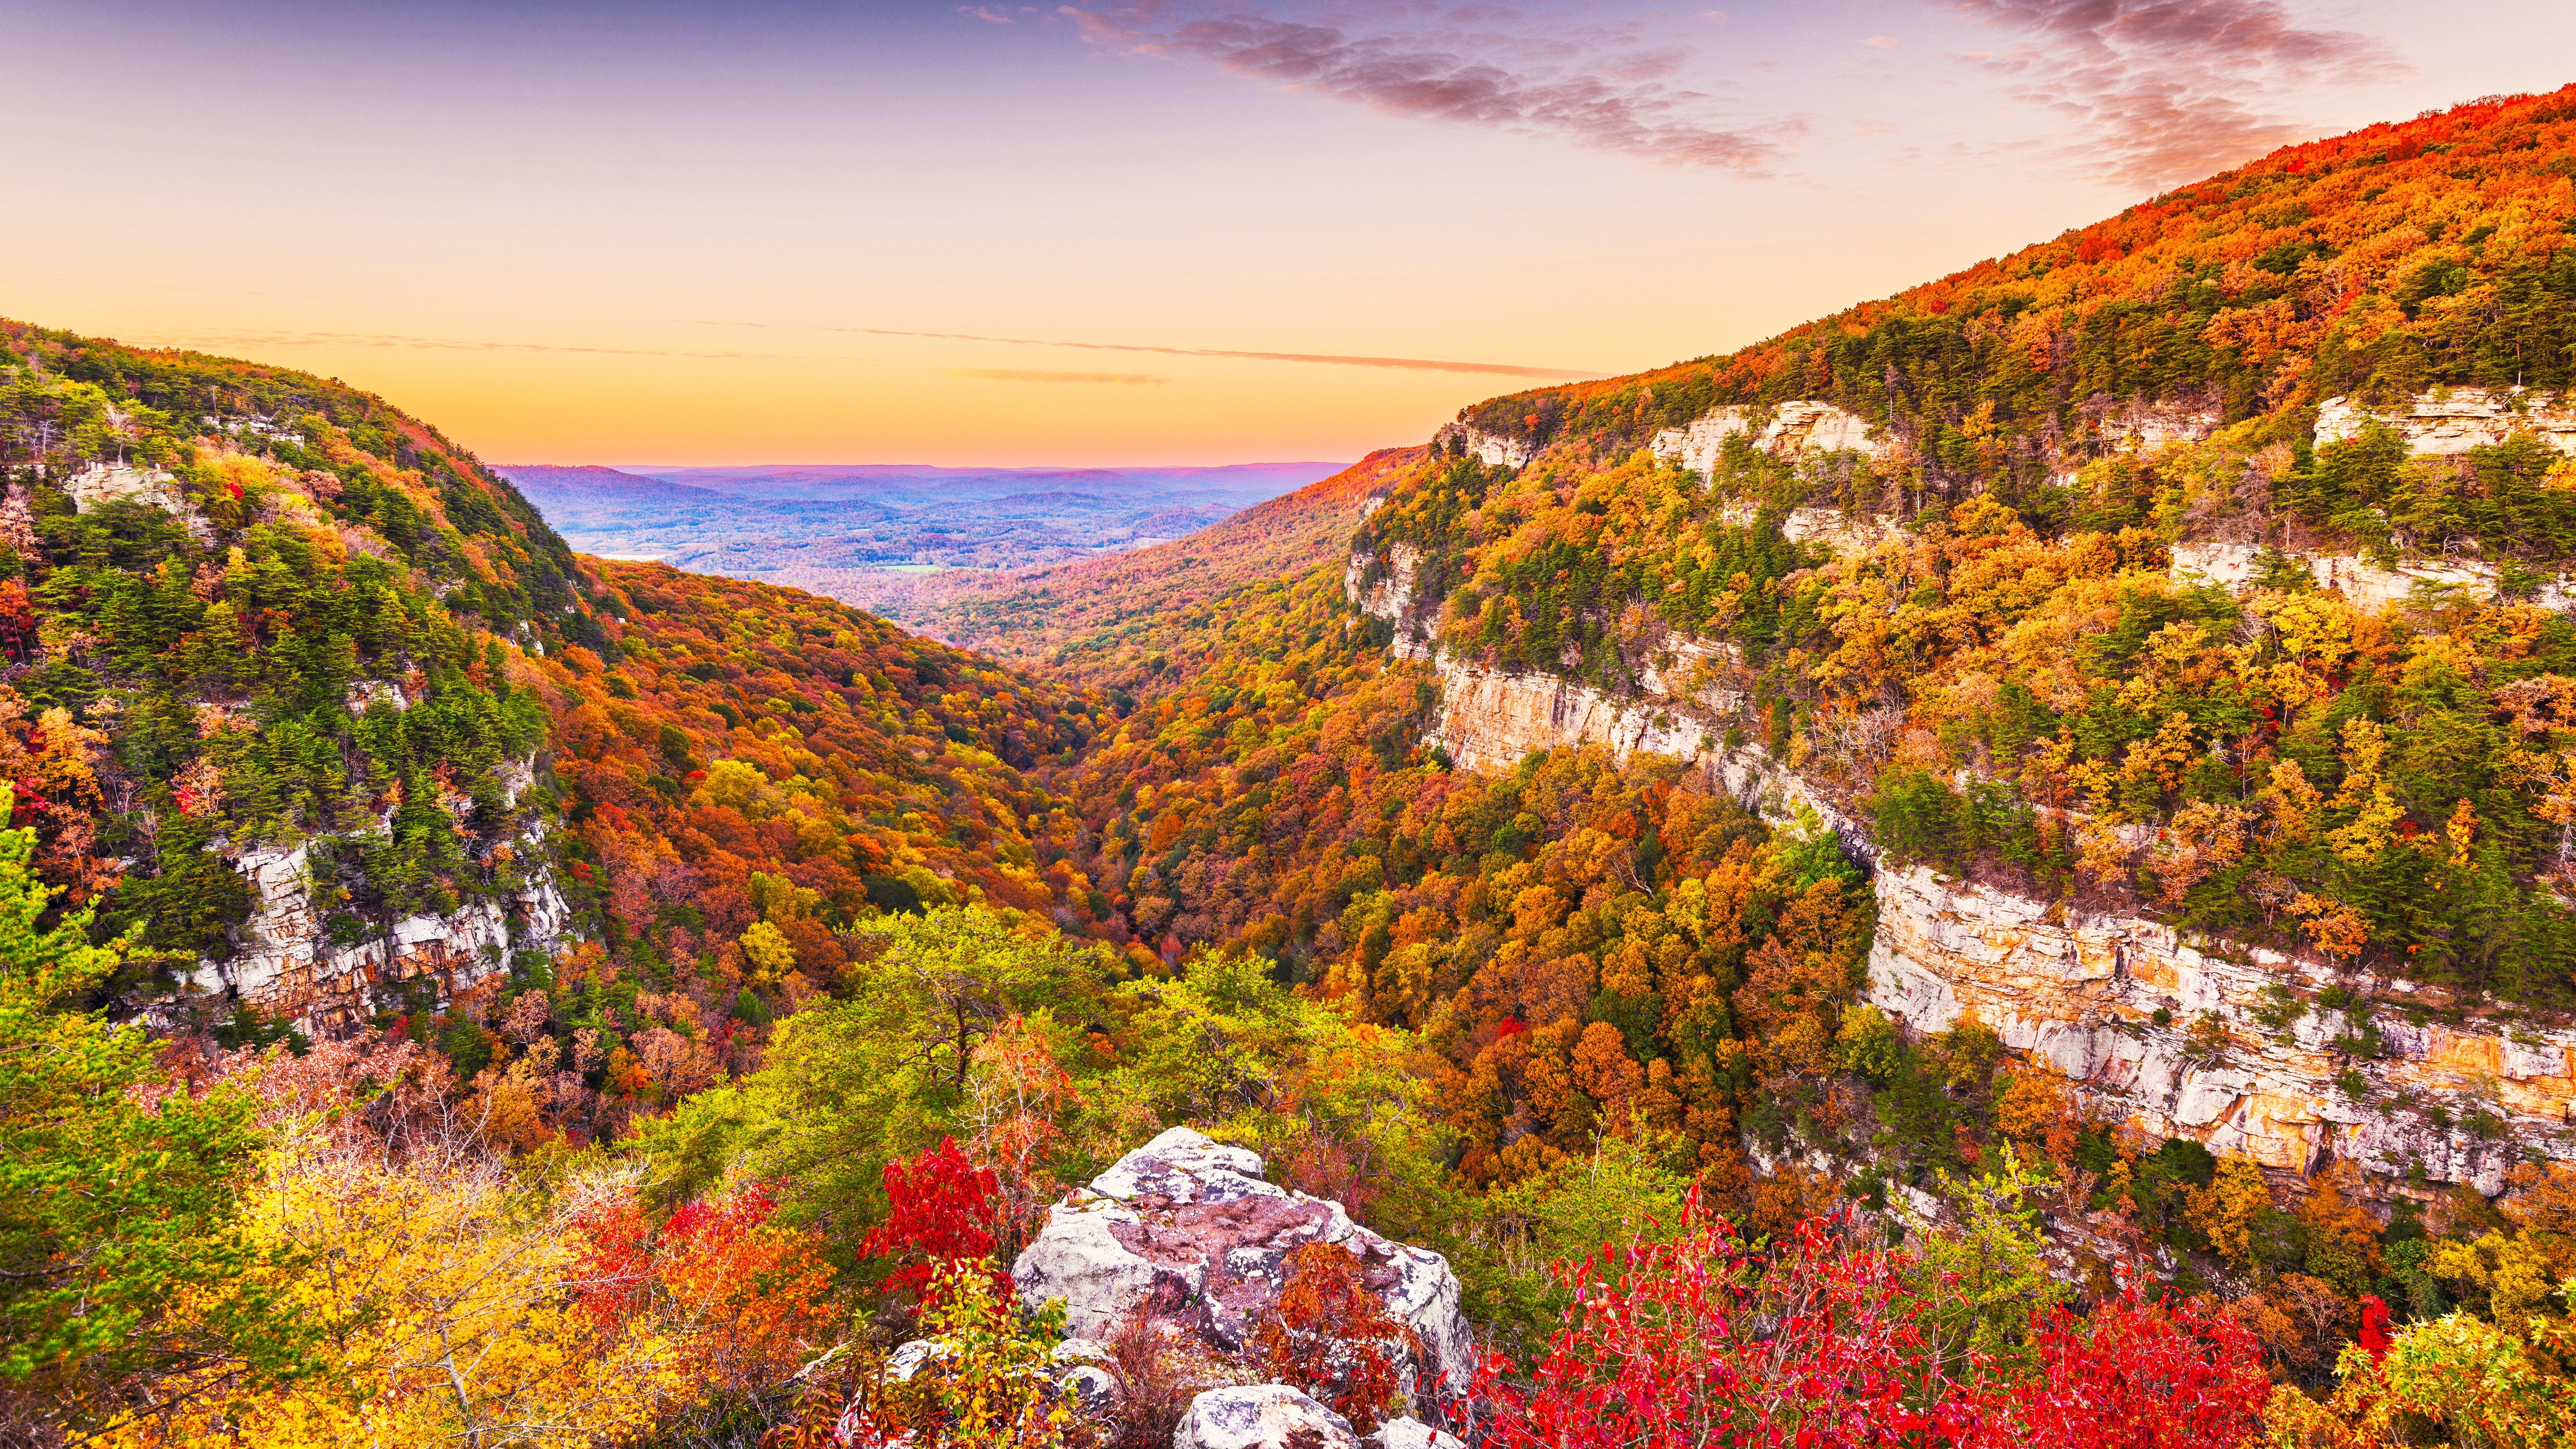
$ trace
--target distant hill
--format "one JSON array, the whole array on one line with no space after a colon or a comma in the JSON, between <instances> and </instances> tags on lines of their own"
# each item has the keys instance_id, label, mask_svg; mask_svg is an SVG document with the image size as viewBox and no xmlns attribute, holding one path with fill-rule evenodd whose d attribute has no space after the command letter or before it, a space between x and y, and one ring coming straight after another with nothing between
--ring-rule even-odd
<instances>
[{"instance_id":1,"label":"distant hill","mask_svg":"<svg viewBox=\"0 0 2576 1449\"><path fill-rule=\"evenodd\" d=\"M1332 462L1288 462L1189 467L1040 468L980 468L906 464L812 465L756 465L717 467L629 466L622 473L742 497L803 500L856 499L884 502L900 499L929 504L1054 491L1076 492L1101 497L1197 491L1222 496L1236 508L1263 501L1315 481L1343 466Z\"/></svg>"},{"instance_id":2,"label":"distant hill","mask_svg":"<svg viewBox=\"0 0 2576 1449\"><path fill-rule=\"evenodd\" d=\"M501 468L578 548L603 555L658 558L689 570L794 583L843 597L858 597L887 569L934 567L992 570L1047 564L1155 543L1190 533L1335 471L1331 463L1276 463L1209 467L1061 468L957 468L902 464L610 468L597 466L515 465Z\"/></svg>"},{"instance_id":3,"label":"distant hill","mask_svg":"<svg viewBox=\"0 0 2576 1449\"><path fill-rule=\"evenodd\" d=\"M689 504L717 502L723 494L594 465L560 467L528 464L502 470L529 499L545 509L591 507L604 504Z\"/></svg>"},{"instance_id":4,"label":"distant hill","mask_svg":"<svg viewBox=\"0 0 2576 1449\"><path fill-rule=\"evenodd\" d=\"M1427 455L1421 447L1381 450L1333 476L1246 510L1191 536L1136 550L1004 573L882 574L846 581L838 588L805 583L925 633L1017 663L1045 664L1072 681L1149 693L1190 678L1211 618L1221 612L1260 607L1264 598L1328 560L1344 556L1369 497L1397 483Z\"/></svg>"}]
</instances>

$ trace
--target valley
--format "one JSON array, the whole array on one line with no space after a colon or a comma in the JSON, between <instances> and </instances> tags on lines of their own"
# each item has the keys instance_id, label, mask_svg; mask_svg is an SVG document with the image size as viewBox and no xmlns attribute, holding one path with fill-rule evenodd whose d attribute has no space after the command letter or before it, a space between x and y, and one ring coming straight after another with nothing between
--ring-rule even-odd
<instances>
[{"instance_id":1,"label":"valley","mask_svg":"<svg viewBox=\"0 0 2576 1449\"><path fill-rule=\"evenodd\" d=\"M0 839L0 1043L13 1204L0 1219L6 1431L29 1444L1417 1444L2564 1445L2576 1415L2576 410L2576 87L2295 144L2082 228L1720 357L1494 398L1359 463L1049 475L945 470L493 468L379 397L296 371L0 323L0 759L16 829Z\"/></svg>"},{"instance_id":2,"label":"valley","mask_svg":"<svg viewBox=\"0 0 2576 1449\"><path fill-rule=\"evenodd\" d=\"M1335 472L1332 464L1258 464L1207 468L975 469L896 465L656 468L633 472L594 466L504 466L496 470L521 488L562 535L589 554L667 561L676 567L799 587L894 616L925 576L948 570L1016 570L1164 542L1214 525L1230 515Z\"/></svg>"}]
</instances>

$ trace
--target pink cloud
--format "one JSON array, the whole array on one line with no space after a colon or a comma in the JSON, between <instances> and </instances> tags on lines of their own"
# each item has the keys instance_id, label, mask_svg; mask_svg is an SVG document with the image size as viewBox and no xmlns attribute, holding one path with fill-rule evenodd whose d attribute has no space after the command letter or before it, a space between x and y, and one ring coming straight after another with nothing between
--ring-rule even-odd
<instances>
[{"instance_id":1,"label":"pink cloud","mask_svg":"<svg viewBox=\"0 0 2576 1449\"><path fill-rule=\"evenodd\" d=\"M2294 91L2323 84L2371 83L2403 77L2411 69L2380 40L2354 32L2304 26L2277 0L1946 0L1951 10L1985 27L2018 34L2020 43L1960 57L2005 80L2014 98L2060 113L2080 127L2082 138L2067 149L2070 158L2124 181L2159 186L2219 170L2309 133L2275 110Z\"/></svg>"},{"instance_id":2,"label":"pink cloud","mask_svg":"<svg viewBox=\"0 0 2576 1449\"><path fill-rule=\"evenodd\" d=\"M1670 165L1753 171L1772 161L1801 127L1793 121L1748 127L1719 124L1712 97L1671 81L1691 56L1685 48L1644 43L1636 32L1599 24L1564 24L1497 7L1471 5L1442 10L1387 6L1332 21L1292 18L1247 3L1222 9L1193 0L1142 0L1123 8L1063 8L1094 44L1153 56L1210 63L1230 74L1399 116L1547 136L1589 149Z\"/></svg>"}]
</instances>

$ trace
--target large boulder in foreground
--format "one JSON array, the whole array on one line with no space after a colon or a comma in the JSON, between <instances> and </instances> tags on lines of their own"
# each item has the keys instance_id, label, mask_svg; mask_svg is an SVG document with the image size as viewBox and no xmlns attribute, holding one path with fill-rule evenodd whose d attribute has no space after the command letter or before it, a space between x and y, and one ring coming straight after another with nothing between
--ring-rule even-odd
<instances>
[{"instance_id":1,"label":"large boulder in foreground","mask_svg":"<svg viewBox=\"0 0 2576 1449\"><path fill-rule=\"evenodd\" d=\"M1188 1128L1174 1128L1153 1139L1051 1208L1046 1226L1014 1263L1014 1279L1025 1302L1065 1301L1067 1333L1105 1339L1139 1311L1234 1353L1280 1299L1289 1252L1316 1240L1341 1246L1357 1258L1363 1282L1420 1340L1401 1386L1418 1413L1463 1392L1474 1374L1474 1350L1457 1280L1443 1255L1390 1240L1352 1221L1340 1203L1287 1190L1263 1180L1264 1162L1253 1151L1219 1144Z\"/></svg>"},{"instance_id":2,"label":"large boulder in foreground","mask_svg":"<svg viewBox=\"0 0 2576 1449\"><path fill-rule=\"evenodd\" d=\"M1348 1420L1302 1391L1280 1383L1219 1388L1198 1394L1174 1430L1173 1449L1361 1449L1361 1442Z\"/></svg>"}]
</instances>

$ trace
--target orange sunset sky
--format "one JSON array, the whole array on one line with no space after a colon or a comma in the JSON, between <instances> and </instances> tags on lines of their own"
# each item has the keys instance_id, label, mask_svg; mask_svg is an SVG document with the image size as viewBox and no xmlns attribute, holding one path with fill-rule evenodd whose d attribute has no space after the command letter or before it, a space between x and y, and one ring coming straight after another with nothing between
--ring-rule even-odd
<instances>
[{"instance_id":1,"label":"orange sunset sky","mask_svg":"<svg viewBox=\"0 0 2576 1449\"><path fill-rule=\"evenodd\" d=\"M2576 49L2576 7L2519 0L2467 5L1987 0L1660 8L1622 4L1073 5L81 3L0 2L0 92L14 101L1 163L0 314L139 344L180 345L302 367L372 388L498 462L1198 463L1343 457L1421 438L1465 403L1527 385L1708 354L2047 236L2279 144L2485 94L2558 86Z\"/></svg>"}]
</instances>

